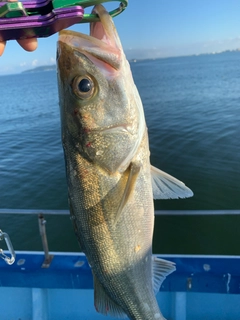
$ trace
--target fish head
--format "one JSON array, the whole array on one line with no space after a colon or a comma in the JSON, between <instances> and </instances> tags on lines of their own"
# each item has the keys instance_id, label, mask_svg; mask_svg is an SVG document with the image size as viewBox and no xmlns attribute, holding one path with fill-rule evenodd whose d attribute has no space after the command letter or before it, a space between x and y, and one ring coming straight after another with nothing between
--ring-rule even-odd
<instances>
[{"instance_id":1,"label":"fish head","mask_svg":"<svg viewBox=\"0 0 240 320\"><path fill-rule=\"evenodd\" d=\"M141 100L133 80L129 64L124 54L121 43L111 17L102 5L97 5L94 9L101 21L90 23L90 36L72 31L61 31L59 35L57 57L59 96L62 124L62 137L64 146L66 132L74 145L83 157L111 173L118 171L123 171L128 167L140 144L145 130L145 120Z\"/></svg>"}]
</instances>

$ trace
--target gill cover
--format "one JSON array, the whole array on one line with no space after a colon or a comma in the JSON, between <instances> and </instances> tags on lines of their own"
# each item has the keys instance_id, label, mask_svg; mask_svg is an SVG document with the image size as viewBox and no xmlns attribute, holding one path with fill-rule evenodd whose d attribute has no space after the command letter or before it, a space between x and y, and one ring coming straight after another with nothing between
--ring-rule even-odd
<instances>
[{"instance_id":1,"label":"gill cover","mask_svg":"<svg viewBox=\"0 0 240 320\"><path fill-rule=\"evenodd\" d=\"M130 164L135 155L142 140L145 128L145 120L141 100L132 78L130 67L126 59L117 33L110 16L100 4L94 10L99 14L100 22L92 23L90 36L85 35L71 31L60 31L58 46L58 58L59 82L62 89L60 96L61 112L69 133L72 137L73 143L82 156L111 173L118 171L123 172Z\"/></svg>"}]
</instances>

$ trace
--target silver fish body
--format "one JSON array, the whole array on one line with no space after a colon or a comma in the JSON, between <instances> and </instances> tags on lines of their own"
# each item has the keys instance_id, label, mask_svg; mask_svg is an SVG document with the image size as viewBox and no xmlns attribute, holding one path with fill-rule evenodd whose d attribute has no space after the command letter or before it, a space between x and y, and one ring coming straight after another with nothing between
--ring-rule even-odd
<instances>
[{"instance_id":1,"label":"silver fish body","mask_svg":"<svg viewBox=\"0 0 240 320\"><path fill-rule=\"evenodd\" d=\"M58 45L58 72L59 94L61 113L62 139L65 157L70 209L75 231L81 248L86 255L93 272L94 282L95 308L101 313L116 316L127 316L131 319L164 319L160 311L155 295L165 277L175 269L174 265L170 262L152 257L152 240L154 221L153 192L158 198L181 197L192 196L191 191L182 183L150 165L148 139L142 103L132 77L129 65L123 52L121 44L111 18L100 4L95 9L101 20L91 25L91 37L71 31L64 31L60 33Z\"/></svg>"}]
</instances>

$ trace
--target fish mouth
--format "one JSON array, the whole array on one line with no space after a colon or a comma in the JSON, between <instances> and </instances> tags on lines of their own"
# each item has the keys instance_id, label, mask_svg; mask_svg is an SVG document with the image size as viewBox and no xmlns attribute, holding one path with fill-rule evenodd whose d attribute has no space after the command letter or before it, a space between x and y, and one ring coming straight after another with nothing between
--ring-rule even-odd
<instances>
[{"instance_id":1,"label":"fish mouth","mask_svg":"<svg viewBox=\"0 0 240 320\"><path fill-rule=\"evenodd\" d=\"M122 133L134 135L134 132L132 131L130 126L124 125L114 125L106 128L102 128L94 129L90 130L90 133L101 133L99 132L108 133L118 133L116 134Z\"/></svg>"},{"instance_id":2,"label":"fish mouth","mask_svg":"<svg viewBox=\"0 0 240 320\"><path fill-rule=\"evenodd\" d=\"M98 15L100 21L90 23L90 36L81 33L69 30L64 30L60 31L59 36L59 41L64 43L70 46L79 51L85 55L96 64L98 60L105 63L116 70L120 69L120 65L122 50L122 46L115 27L113 23L112 18L103 6L100 4L94 7L93 12Z\"/></svg>"}]
</instances>

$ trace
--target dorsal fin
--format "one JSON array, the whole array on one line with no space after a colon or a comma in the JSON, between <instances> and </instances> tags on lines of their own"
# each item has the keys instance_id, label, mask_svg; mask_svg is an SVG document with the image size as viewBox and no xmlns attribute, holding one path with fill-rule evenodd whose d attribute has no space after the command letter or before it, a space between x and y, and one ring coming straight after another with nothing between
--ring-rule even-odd
<instances>
[{"instance_id":1,"label":"dorsal fin","mask_svg":"<svg viewBox=\"0 0 240 320\"><path fill-rule=\"evenodd\" d=\"M152 278L153 284L153 289L155 294L157 294L163 282L169 274L170 274L176 270L175 263L153 256L152 258L153 260L152 268L153 272L153 280Z\"/></svg>"},{"instance_id":2,"label":"dorsal fin","mask_svg":"<svg viewBox=\"0 0 240 320\"><path fill-rule=\"evenodd\" d=\"M193 196L193 193L184 183L170 175L160 170L153 166L151 166L152 185L153 193L153 198L156 199L168 199L187 198Z\"/></svg>"},{"instance_id":3,"label":"dorsal fin","mask_svg":"<svg viewBox=\"0 0 240 320\"><path fill-rule=\"evenodd\" d=\"M127 317L122 308L111 299L105 291L105 290L93 272L94 288L94 304L97 312L98 312L104 315L108 315L119 318L125 318Z\"/></svg>"}]
</instances>

